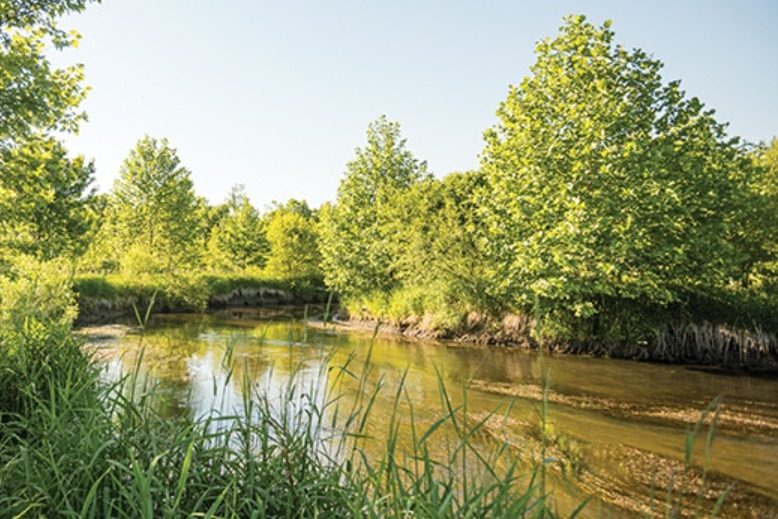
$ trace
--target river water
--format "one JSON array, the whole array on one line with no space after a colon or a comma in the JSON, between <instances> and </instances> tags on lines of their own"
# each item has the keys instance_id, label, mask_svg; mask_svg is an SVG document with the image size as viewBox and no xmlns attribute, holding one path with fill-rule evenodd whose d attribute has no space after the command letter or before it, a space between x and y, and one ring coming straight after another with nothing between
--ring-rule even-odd
<instances>
[{"instance_id":1,"label":"river water","mask_svg":"<svg viewBox=\"0 0 778 519\"><path fill-rule=\"evenodd\" d=\"M703 516L707 516L721 494L729 489L720 517L778 517L778 378L708 371L687 367L572 356L550 356L508 349L491 349L444 342L415 340L369 331L305 325L299 313L283 309L239 309L207 314L156 315L144 333L116 326L83 330L106 361L108 375L115 377L138 366L159 384L163 414L200 416L217 407L226 413L242 404L246 379L261 391L276 391L294 375L308 383L343 365L356 372L371 351L368 385L382 381L385 387L376 399L369 429L375 438L385 433L397 386L405 371L405 393L420 424L431 424L442 414L440 380L456 406L466 398L468 416L476 422L496 410L500 426L491 427L491 418L477 441L491 433L494 441L511 443L528 465L539 456L543 390L548 383L547 439L550 486L562 512L590 495L583 517L664 516L668 489L694 503L699 493ZM722 400L703 493L699 492L707 427L693 449L693 466L684 476L684 448L686 435L700 417L701 411L719 396Z\"/></svg>"}]
</instances>

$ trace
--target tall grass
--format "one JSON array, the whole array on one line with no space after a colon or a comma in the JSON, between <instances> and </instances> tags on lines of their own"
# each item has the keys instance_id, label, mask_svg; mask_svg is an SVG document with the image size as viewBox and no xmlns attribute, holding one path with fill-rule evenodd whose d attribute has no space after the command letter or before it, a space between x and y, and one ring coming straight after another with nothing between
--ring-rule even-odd
<instances>
[{"instance_id":1,"label":"tall grass","mask_svg":"<svg viewBox=\"0 0 778 519\"><path fill-rule=\"evenodd\" d=\"M532 477L521 478L508 450L499 445L489 456L473 446L472 439L484 422L468 424L464 407L454 405L441 382L442 415L429 426L418 430L404 377L394 393L393 410L381 457L377 459L366 451L377 439L371 437L369 425L376 400L385 387L383 380L369 385L370 364L357 367L353 358L340 367L323 362L320 374L309 384L292 374L277 395L253 386L247 377L242 382L243 403L238 410L217 410L200 417L169 418L158 413L154 385L136 371L109 385L102 381L99 365L86 360L78 342L66 337L57 347L56 373L47 391L39 391L34 383L21 383L22 405L4 415L0 440L0 509L8 517L374 517L397 516L444 517L543 517L551 514ZM410 450L398 448L401 422L412 428L413 441ZM449 449L438 459L429 446L445 435ZM355 389L352 399L335 392L347 386Z\"/></svg>"},{"instance_id":2,"label":"tall grass","mask_svg":"<svg viewBox=\"0 0 778 519\"><path fill-rule=\"evenodd\" d=\"M87 355L80 343L60 327L24 327L13 356L0 356L0 501L2 517L170 518L179 517L493 517L555 518L559 516L547 487L546 426L548 419L548 383L545 388L541 418L541 453L534 469L522 468L511 444L484 430L498 417L495 411L476 418L468 412L467 390L456 403L438 372L439 413L430 422L418 419L404 372L397 384L389 384L371 362L372 348L362 363L353 355L339 365L322 349L323 361L314 376L304 377L305 369L293 369L282 384L264 388L254 384L245 368L240 383L241 405L231 409L221 406L201 416L171 417L159 412L159 391L142 370L142 336L135 368L115 382L106 382L101 365ZM707 408L687 440L686 468L690 470L692 448L710 415L713 419L706 440L703 480L696 506L699 515L719 407ZM232 381L234 362L232 345L227 344L222 365L227 372L221 390L226 392ZM680 516L683 501L672 494L672 485L667 493L666 517ZM388 392L390 415L376 417L378 400ZM142 333L151 307L143 314L136 312ZM374 423L388 424L384 430L375 430ZM720 510L724 497L715 504L714 515ZM570 516L576 516L586 503L582 503ZM220 390L214 381L214 397Z\"/></svg>"},{"instance_id":3,"label":"tall grass","mask_svg":"<svg viewBox=\"0 0 778 519\"><path fill-rule=\"evenodd\" d=\"M81 318L87 320L102 311L133 316L132 305L146 305L153 294L156 294L158 308L170 311L201 311L208 307L227 304L224 300L241 293L267 293L267 297L271 299L282 293L296 302L326 302L328 295L321 280L316 278L279 279L251 274L178 273L174 274L149 274L134 276L116 274L104 275L77 275L73 281L73 287L78 296Z\"/></svg>"}]
</instances>

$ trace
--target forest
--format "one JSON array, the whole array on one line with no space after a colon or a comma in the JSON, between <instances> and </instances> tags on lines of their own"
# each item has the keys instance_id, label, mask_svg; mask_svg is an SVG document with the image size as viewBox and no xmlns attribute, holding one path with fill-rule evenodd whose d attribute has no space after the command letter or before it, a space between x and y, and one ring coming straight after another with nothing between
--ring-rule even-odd
<instances>
[{"instance_id":1,"label":"forest","mask_svg":"<svg viewBox=\"0 0 778 519\"><path fill-rule=\"evenodd\" d=\"M93 426L123 466L102 465L68 476L73 460L57 467L72 485L13 487L46 473L46 450L68 438L44 437L28 427L55 427L44 411L55 400L72 414L103 399L95 373L69 332L99 300L164 310L205 311L216 294L242 287L273 287L292 293L300 301L338 304L338 317L386 323L408 333L612 357L774 369L778 353L778 141L755 143L741 141L703 102L662 76L663 63L646 51L621 47L608 20L599 26L580 15L568 16L557 34L536 44L534 66L497 104L495 125L485 129L479 169L434 175L403 136L400 124L383 115L367 125L366 137L344 168L336 199L317 208L295 199L255 208L239 184L222 203L213 204L198 194L185 160L164 136L142 136L128 153L110 190L96 192L94 163L65 149L61 134L76 131L87 119L80 107L88 92L82 67L54 68L44 49L74 47L80 37L59 27L58 18L87 8L87 0L56 2L1 0L0 5L0 405L0 482L0 508L33 515L67 506L91 516L119 513L121 501L140 503L155 483L132 468L132 441L154 453L155 434L175 436L177 461L207 465L213 446L199 436L198 424L176 431L142 423L143 410L127 411L111 424L111 410L79 417L80 433ZM171 491L161 508L137 510L138 516L159 517L162 510L229 510L244 516L237 485L244 472L198 501L195 473L169 477ZM333 516L361 514L338 508L341 499L352 499L366 481L350 475L354 487L322 486L283 505ZM436 503L441 507L503 506L507 516L532 502L529 491L520 504L498 485L471 502ZM386 515L389 507L415 506L445 490L430 483L384 505L361 503L363 515ZM341 478L300 449L292 462L311 467L310 474L295 473L295 478ZM405 477L385 471L368 484L380 489L385 477L401 487ZM89 446L82 442L73 458L87 459ZM211 467L210 478L228 481L230 476ZM21 477L26 462L41 474ZM78 488L81 496L69 501L66 488Z\"/></svg>"}]
</instances>

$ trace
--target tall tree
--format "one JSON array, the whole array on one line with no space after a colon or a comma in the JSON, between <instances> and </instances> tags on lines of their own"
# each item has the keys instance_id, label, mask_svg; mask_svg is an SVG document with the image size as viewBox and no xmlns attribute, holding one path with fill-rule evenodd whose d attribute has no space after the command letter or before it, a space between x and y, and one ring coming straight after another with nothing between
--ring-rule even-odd
<instances>
[{"instance_id":1,"label":"tall tree","mask_svg":"<svg viewBox=\"0 0 778 519\"><path fill-rule=\"evenodd\" d=\"M219 219L212 227L208 244L207 260L210 267L219 270L240 270L252 267L260 268L265 265L269 249L265 227L258 211L253 207L245 193L242 185L237 185L231 191L225 204L215 211L223 213Z\"/></svg>"},{"instance_id":2,"label":"tall tree","mask_svg":"<svg viewBox=\"0 0 778 519\"><path fill-rule=\"evenodd\" d=\"M498 124L486 132L482 164L488 183L485 214L489 224L491 250L497 264L507 265L496 277L505 280L504 290L513 296L515 306L534 307L538 314L585 323L587 336L607 337L603 318L634 305L642 308L682 301L684 293L722 285L735 275L741 251L731 242L749 168L744 150L726 135L725 128L697 98L687 98L677 81L664 84L660 75L662 64L641 50L627 50L615 43L609 21L597 28L580 16L568 17L558 36L538 43L532 74L510 90L507 99L498 107ZM550 335L574 333L565 325L545 328Z\"/></svg>"},{"instance_id":3,"label":"tall tree","mask_svg":"<svg viewBox=\"0 0 778 519\"><path fill-rule=\"evenodd\" d=\"M357 149L355 159L348 163L345 175L339 186L336 205L322 214L321 241L324 274L327 284L345 295L364 293L374 290L389 290L398 280L392 267L393 261L391 245L394 239L388 228L392 216L392 206L403 193L426 176L426 163L418 161L406 147L406 140L401 136L400 125L382 117L369 125L367 132L367 145Z\"/></svg>"},{"instance_id":4,"label":"tall tree","mask_svg":"<svg viewBox=\"0 0 778 519\"><path fill-rule=\"evenodd\" d=\"M77 45L78 33L64 31L57 26L57 17L82 10L87 0L70 0L59 2L27 0L0 0L0 172L0 255L28 253L45 260L65 252L76 253L82 247L93 167L81 157L69 160L63 147L48 135L56 131L74 131L85 115L77 109L87 90L82 84L83 72L80 66L53 68L43 50L52 47L59 49Z\"/></svg>"},{"instance_id":5,"label":"tall tree","mask_svg":"<svg viewBox=\"0 0 778 519\"><path fill-rule=\"evenodd\" d=\"M60 49L77 45L79 36L76 32L59 29L56 18L66 14L83 10L88 0L41 1L37 0L0 0L0 149L12 147L16 142L42 132L75 130L85 115L77 109L88 89L82 85L83 69L80 65L54 69L44 52L49 47Z\"/></svg>"},{"instance_id":6,"label":"tall tree","mask_svg":"<svg viewBox=\"0 0 778 519\"><path fill-rule=\"evenodd\" d=\"M270 249L266 269L269 274L284 279L296 279L316 277L320 275L320 257L317 232L317 218L315 212L311 210L305 202L292 199L283 205L277 205L266 217L267 238Z\"/></svg>"},{"instance_id":7,"label":"tall tree","mask_svg":"<svg viewBox=\"0 0 778 519\"><path fill-rule=\"evenodd\" d=\"M164 268L169 269L184 265L191 265L197 260L201 245L199 241L201 221L200 203L194 192L190 171L183 167L175 149L171 147L166 139L158 140L147 136L139 141L122 164L119 177L114 184L111 210L116 222L116 231L121 237L125 247L133 246L142 248L145 252L155 257Z\"/></svg>"}]
</instances>

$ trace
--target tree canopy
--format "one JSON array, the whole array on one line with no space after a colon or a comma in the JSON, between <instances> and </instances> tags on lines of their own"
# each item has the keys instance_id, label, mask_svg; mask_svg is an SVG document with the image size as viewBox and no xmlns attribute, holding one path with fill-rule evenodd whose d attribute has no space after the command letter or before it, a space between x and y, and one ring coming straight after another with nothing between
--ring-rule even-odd
<instances>
[{"instance_id":1,"label":"tree canopy","mask_svg":"<svg viewBox=\"0 0 778 519\"><path fill-rule=\"evenodd\" d=\"M77 109L88 89L82 85L83 71L79 65L54 69L45 53L46 46L60 49L77 45L78 33L64 31L57 26L57 18L65 14L82 10L86 4L85 0L52 1L0 0L0 257L12 254L30 254L42 259L50 259L61 254L79 253L84 245L85 230L89 227L89 207L94 167L82 157L68 159L66 149L51 136L56 132L74 131L85 115Z\"/></svg>"},{"instance_id":2,"label":"tree canopy","mask_svg":"<svg viewBox=\"0 0 778 519\"><path fill-rule=\"evenodd\" d=\"M91 203L94 166L82 157L69 159L63 146L56 140L49 138L34 138L0 153L0 248L30 254L42 259L49 259L65 254L73 255L82 252L86 245L87 233L91 223Z\"/></svg>"},{"instance_id":3,"label":"tree canopy","mask_svg":"<svg viewBox=\"0 0 778 519\"><path fill-rule=\"evenodd\" d=\"M399 124L381 117L369 125L367 132L367 144L362 148L357 148L355 158L347 164L345 175L339 186L336 204L322 215L322 240L321 245L324 275L329 285L345 294L374 290L389 290L397 281L396 272L392 270L393 258L391 253L393 238L387 226L391 221L390 215L394 204L412 186L426 177L426 163L417 160L406 147L406 140L402 137Z\"/></svg>"},{"instance_id":4,"label":"tree canopy","mask_svg":"<svg viewBox=\"0 0 778 519\"><path fill-rule=\"evenodd\" d=\"M267 263L267 274L283 279L299 279L314 278L320 276L320 257L317 230L317 214L311 210L305 202L292 199L285 204L276 206L273 210L266 215L267 240L269 245L269 255Z\"/></svg>"},{"instance_id":5,"label":"tree canopy","mask_svg":"<svg viewBox=\"0 0 778 519\"><path fill-rule=\"evenodd\" d=\"M115 220L115 232L121 236L124 243L141 247L148 253L160 259L161 263L170 269L193 263L199 254L198 246L200 235L200 204L195 194L190 172L182 165L176 151L167 140L144 137L136 145L122 164L119 176L114 185L111 202L111 214Z\"/></svg>"},{"instance_id":6,"label":"tree canopy","mask_svg":"<svg viewBox=\"0 0 778 519\"><path fill-rule=\"evenodd\" d=\"M211 230L208 245L208 264L217 270L242 270L250 267L261 268L266 264L269 247L267 240L265 226L258 211L251 204L244 192L243 186L234 186L230 193L227 202L223 205L224 213Z\"/></svg>"},{"instance_id":7,"label":"tree canopy","mask_svg":"<svg viewBox=\"0 0 778 519\"><path fill-rule=\"evenodd\" d=\"M77 109L88 90L83 84L83 67L76 65L63 68L54 68L43 51L50 45L58 49L77 45L80 36L74 31L65 31L58 27L57 18L65 14L83 10L88 0L47 1L43 0L0 0L0 80L0 149L12 146L15 141L28 137L36 133L56 131L73 131L86 116Z\"/></svg>"},{"instance_id":8,"label":"tree canopy","mask_svg":"<svg viewBox=\"0 0 778 519\"><path fill-rule=\"evenodd\" d=\"M485 213L495 259L502 262L505 285L519 307L535 306L548 314L563 312L585 319L605 312L609 301L630 300L642 304L663 306L680 300L686 292L725 284L735 276L740 252L733 244L739 208L748 203L747 185L750 168L746 153L698 99L686 97L677 81L664 83L660 74L662 63L640 50L627 50L615 43L609 21L597 28L581 16L568 17L558 36L538 43L532 74L512 88L497 112L499 123L486 131L482 164L488 183ZM614 311L625 303L615 303Z\"/></svg>"}]
</instances>

